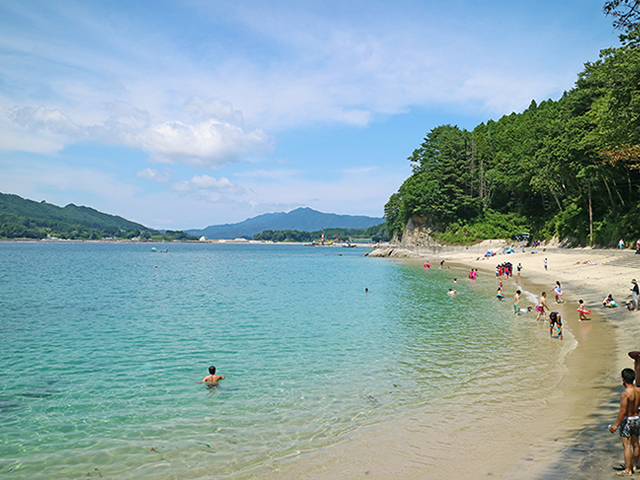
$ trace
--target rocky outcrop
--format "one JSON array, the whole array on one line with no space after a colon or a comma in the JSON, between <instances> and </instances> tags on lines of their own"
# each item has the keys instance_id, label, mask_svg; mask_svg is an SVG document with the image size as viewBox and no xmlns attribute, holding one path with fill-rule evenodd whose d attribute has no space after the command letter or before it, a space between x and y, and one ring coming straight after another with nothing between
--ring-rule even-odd
<instances>
[{"instance_id":1,"label":"rocky outcrop","mask_svg":"<svg viewBox=\"0 0 640 480\"><path fill-rule=\"evenodd\" d=\"M400 244L401 247L437 247L441 246L430 234L433 230L427 226L425 221L422 217L414 216L410 218L405 227Z\"/></svg>"},{"instance_id":2,"label":"rocky outcrop","mask_svg":"<svg viewBox=\"0 0 640 480\"><path fill-rule=\"evenodd\" d=\"M366 256L373 257L382 257L405 258L415 258L420 256L414 251L398 247L390 247L378 248L366 254Z\"/></svg>"}]
</instances>

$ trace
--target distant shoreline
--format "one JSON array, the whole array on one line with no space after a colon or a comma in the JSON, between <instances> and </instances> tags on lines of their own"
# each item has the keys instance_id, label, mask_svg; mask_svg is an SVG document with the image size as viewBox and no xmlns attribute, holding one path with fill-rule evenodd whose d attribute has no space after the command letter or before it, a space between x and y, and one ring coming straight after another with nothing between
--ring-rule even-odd
<instances>
[{"instance_id":1,"label":"distant shoreline","mask_svg":"<svg viewBox=\"0 0 640 480\"><path fill-rule=\"evenodd\" d=\"M388 244L382 244L374 245L356 242L320 245L318 244L312 245L307 242L275 242L256 240L222 239L213 239L204 241L196 240L155 241L135 241L123 239L113 240L63 239L37 239L22 238L18 239L0 239L0 243L28 243L37 244L41 243L56 244L69 244L80 243L103 244L139 244L143 245L152 244L161 244L165 245L176 244L217 244L240 245L299 245L319 247L364 248L371 250L377 248L383 248L388 246ZM351 244L351 247L346 246Z\"/></svg>"}]
</instances>

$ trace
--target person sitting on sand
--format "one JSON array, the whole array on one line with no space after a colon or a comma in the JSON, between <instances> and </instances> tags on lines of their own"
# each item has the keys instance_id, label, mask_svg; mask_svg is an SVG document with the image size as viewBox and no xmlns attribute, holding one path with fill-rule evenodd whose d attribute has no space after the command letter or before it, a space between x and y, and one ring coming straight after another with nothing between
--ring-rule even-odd
<instances>
[{"instance_id":1,"label":"person sitting on sand","mask_svg":"<svg viewBox=\"0 0 640 480\"><path fill-rule=\"evenodd\" d=\"M612 307L617 307L617 303L615 301L612 296L612 294L608 294L608 295L603 301L603 306L614 308Z\"/></svg>"},{"instance_id":2,"label":"person sitting on sand","mask_svg":"<svg viewBox=\"0 0 640 480\"><path fill-rule=\"evenodd\" d=\"M216 372L216 367L214 366L210 366L209 369L209 375L205 376L203 380L197 383L206 383L208 387L217 386L219 381L225 379L225 375L217 375Z\"/></svg>"},{"instance_id":3,"label":"person sitting on sand","mask_svg":"<svg viewBox=\"0 0 640 480\"><path fill-rule=\"evenodd\" d=\"M562 325L561 316L558 312L550 312L549 316L550 326L550 338L552 338L553 329L555 324L557 330L558 339L563 340L562 333Z\"/></svg>"},{"instance_id":4,"label":"person sitting on sand","mask_svg":"<svg viewBox=\"0 0 640 480\"><path fill-rule=\"evenodd\" d=\"M538 304L535 308L538 313L536 320L537 321L539 320L541 316L543 317L543 321L546 321L546 314L545 309L549 311L549 308L546 303L546 292L542 292L542 294L539 300Z\"/></svg>"},{"instance_id":5,"label":"person sitting on sand","mask_svg":"<svg viewBox=\"0 0 640 480\"><path fill-rule=\"evenodd\" d=\"M617 473L620 476L631 476L635 471L636 466L640 457L640 446L639 442L640 432L640 420L638 416L638 408L640 405L640 389L634 385L635 373L631 368L624 368L621 373L622 381L625 388L621 394L620 399L620 408L616 423L609 427L610 432L613 433L619 428L624 451L625 469Z\"/></svg>"},{"instance_id":6,"label":"person sitting on sand","mask_svg":"<svg viewBox=\"0 0 640 480\"><path fill-rule=\"evenodd\" d=\"M579 307L577 310L579 314L579 321L590 320L586 315L590 314L590 310L587 309L582 299L580 299L579 302Z\"/></svg>"}]
</instances>

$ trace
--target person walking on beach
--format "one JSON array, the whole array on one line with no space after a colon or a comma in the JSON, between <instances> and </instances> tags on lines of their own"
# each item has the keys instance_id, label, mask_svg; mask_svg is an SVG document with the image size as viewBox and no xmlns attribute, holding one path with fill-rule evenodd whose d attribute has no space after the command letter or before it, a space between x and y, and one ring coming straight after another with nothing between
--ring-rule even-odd
<instances>
[{"instance_id":1,"label":"person walking on beach","mask_svg":"<svg viewBox=\"0 0 640 480\"><path fill-rule=\"evenodd\" d=\"M631 288L633 301L635 306L635 310L638 311L639 307L638 308L638 303L640 291L636 280L632 279L631 283L634 285L632 289Z\"/></svg>"},{"instance_id":2,"label":"person walking on beach","mask_svg":"<svg viewBox=\"0 0 640 480\"><path fill-rule=\"evenodd\" d=\"M640 389L634 385L635 373L631 368L626 368L621 371L622 380L625 390L621 393L620 400L620 408L616 423L609 427L610 432L613 433L619 428L624 451L625 469L617 473L620 476L631 476L635 471L640 455L640 446L639 442L640 430L640 420L638 416L638 408L640 405Z\"/></svg>"},{"instance_id":3,"label":"person walking on beach","mask_svg":"<svg viewBox=\"0 0 640 480\"><path fill-rule=\"evenodd\" d=\"M548 268L548 262L546 257L545 256L544 263L544 268L546 272Z\"/></svg>"},{"instance_id":4,"label":"person walking on beach","mask_svg":"<svg viewBox=\"0 0 640 480\"><path fill-rule=\"evenodd\" d=\"M225 375L217 375L216 372L216 367L214 366L210 366L209 369L209 375L205 376L203 380L197 383L206 383L208 387L210 387L217 386L219 381L225 379Z\"/></svg>"},{"instance_id":5,"label":"person walking on beach","mask_svg":"<svg viewBox=\"0 0 640 480\"><path fill-rule=\"evenodd\" d=\"M619 244L619 249L623 249L624 247L624 243L623 239L620 239Z\"/></svg>"},{"instance_id":6,"label":"person walking on beach","mask_svg":"<svg viewBox=\"0 0 640 480\"><path fill-rule=\"evenodd\" d=\"M520 262L517 266L517 272L519 278L520 276L520 272L521 274L522 266Z\"/></svg>"},{"instance_id":7,"label":"person walking on beach","mask_svg":"<svg viewBox=\"0 0 640 480\"><path fill-rule=\"evenodd\" d=\"M555 298L556 305L557 304L562 303L561 299L560 298L563 294L561 287L561 285L559 281L556 281L556 284L554 288Z\"/></svg>"},{"instance_id":8,"label":"person walking on beach","mask_svg":"<svg viewBox=\"0 0 640 480\"><path fill-rule=\"evenodd\" d=\"M542 293L537 306L535 308L538 313L536 320L537 321L539 320L542 315L545 322L546 320L546 316L545 309L549 311L549 308L546 303L546 292L542 292Z\"/></svg>"},{"instance_id":9,"label":"person walking on beach","mask_svg":"<svg viewBox=\"0 0 640 480\"><path fill-rule=\"evenodd\" d=\"M579 301L579 307L577 310L579 314L579 321L589 320L591 319L585 316L590 314L590 310L586 308L586 307L583 300L581 298Z\"/></svg>"},{"instance_id":10,"label":"person walking on beach","mask_svg":"<svg viewBox=\"0 0 640 480\"><path fill-rule=\"evenodd\" d=\"M514 309L514 313L515 315L519 315L520 311L520 299L521 291L519 290L517 290L515 295L514 296L514 303L513 305Z\"/></svg>"}]
</instances>

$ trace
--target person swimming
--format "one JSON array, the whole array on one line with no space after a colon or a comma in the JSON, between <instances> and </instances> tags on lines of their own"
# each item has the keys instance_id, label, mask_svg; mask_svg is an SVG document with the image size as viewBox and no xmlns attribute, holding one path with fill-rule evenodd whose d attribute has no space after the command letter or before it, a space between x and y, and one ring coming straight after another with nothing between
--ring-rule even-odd
<instances>
[{"instance_id":1,"label":"person swimming","mask_svg":"<svg viewBox=\"0 0 640 480\"><path fill-rule=\"evenodd\" d=\"M203 380L196 383L206 383L208 388L210 388L218 386L218 382L225 379L225 375L216 375L216 366L209 366L209 375L205 376Z\"/></svg>"}]
</instances>

